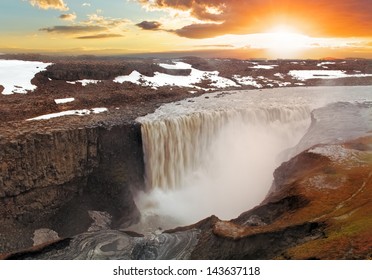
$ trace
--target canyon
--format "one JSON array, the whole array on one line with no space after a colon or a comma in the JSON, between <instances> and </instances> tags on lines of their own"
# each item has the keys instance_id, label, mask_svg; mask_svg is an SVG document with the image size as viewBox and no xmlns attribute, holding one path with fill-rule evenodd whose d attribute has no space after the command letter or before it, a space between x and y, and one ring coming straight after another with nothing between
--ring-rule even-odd
<instances>
[{"instance_id":1,"label":"canyon","mask_svg":"<svg viewBox=\"0 0 372 280\"><path fill-rule=\"evenodd\" d=\"M236 75L273 78L279 69L262 69L246 62L232 60L221 62L193 58L184 59L185 69L177 69L180 64L170 62L101 60L91 62L84 58L71 63L41 59L53 64L32 79L37 89L24 95L17 94L0 96L2 125L0 134L1 184L0 193L1 207L0 252L2 258L45 259L300 259L360 259L371 258L370 239L371 176L372 130L370 87L370 61L331 64L326 67L349 67L363 72L366 76L336 78L320 82L317 78L304 81L304 86L297 86L288 73L298 66L290 61L267 62L278 67L286 78L271 89L273 82L267 82L261 86L224 83L225 89L211 88L219 75L227 79ZM156 70L171 76L190 76L190 68L209 74L205 78L187 86L163 84L114 83L115 77L129 75L135 70L140 71L143 77L156 77ZM45 114L94 107L109 108L104 112L41 120L26 120ZM246 177L253 177L262 173L263 180L253 181L253 185L266 186L258 193L253 190L244 191ZM251 156L253 150L242 156L241 146L259 146L252 166L241 160ZM270 157L273 161L268 175L255 168L260 158L266 163ZM308 61L300 69L310 71L318 66L319 62ZM200 196L216 205L205 210L196 207L204 203ZM284 139L272 153L264 153L277 143L272 138ZM74 97L73 102L57 104L54 99ZM89 84L71 83L83 79L101 81ZM211 181L200 180L200 175L210 174ZM142 219L148 214L151 229L144 230L149 224ZM235 169L246 176L240 182ZM291 88L282 88L282 82L291 83ZM253 134L263 136L250 143ZM237 208L227 214L224 209L231 210L236 204ZM173 196L179 190L190 190ZM231 176L219 177L231 171ZM227 203L229 195L235 199ZM231 194L222 191L231 188Z\"/></svg>"}]
</instances>

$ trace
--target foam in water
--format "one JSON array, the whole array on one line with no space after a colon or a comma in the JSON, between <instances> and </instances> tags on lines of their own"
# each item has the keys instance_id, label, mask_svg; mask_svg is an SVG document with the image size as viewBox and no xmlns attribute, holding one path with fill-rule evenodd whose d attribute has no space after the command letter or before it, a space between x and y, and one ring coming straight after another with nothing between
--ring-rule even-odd
<instances>
[{"instance_id":1,"label":"foam in water","mask_svg":"<svg viewBox=\"0 0 372 280\"><path fill-rule=\"evenodd\" d=\"M271 185L273 172L283 159L278 157L281 152L297 144L306 131L310 123L310 111L331 102L356 100L363 101L369 98L371 87L354 87L352 97L348 88L327 88L291 89L239 92L228 94L215 93L193 99L165 105L158 109L155 113L138 119L142 124L142 134L145 159L147 192L139 195L136 202L144 217L170 216L177 225L192 223L213 214L223 219L230 219L259 204L267 193Z\"/></svg>"}]
</instances>

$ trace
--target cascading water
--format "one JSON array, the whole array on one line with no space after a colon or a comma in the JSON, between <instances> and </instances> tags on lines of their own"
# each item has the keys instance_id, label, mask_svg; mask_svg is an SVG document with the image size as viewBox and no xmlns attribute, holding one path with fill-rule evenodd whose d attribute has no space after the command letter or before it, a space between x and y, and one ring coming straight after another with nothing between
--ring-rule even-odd
<instances>
[{"instance_id":1,"label":"cascading water","mask_svg":"<svg viewBox=\"0 0 372 280\"><path fill-rule=\"evenodd\" d=\"M201 170L208 173L211 165L215 164L216 157L221 150L232 151L237 148L243 149L250 143L250 139L267 136L278 136L282 138L281 142L292 142L298 132L303 135L303 129L308 123L310 112L308 107L299 106L292 108L251 108L243 110L224 110L200 112L158 121L142 122L142 129L143 147L146 165L146 185L149 190L157 188L165 190L172 190L185 187L193 174ZM225 162L230 158L226 155ZM256 145L255 149L261 148ZM224 146L215 147L220 144Z\"/></svg>"},{"instance_id":2,"label":"cascading water","mask_svg":"<svg viewBox=\"0 0 372 280\"><path fill-rule=\"evenodd\" d=\"M343 90L326 101L320 87L308 96L289 90L278 93L274 91L259 92L255 91L245 95L240 93L223 96L213 93L206 99L202 97L162 106L153 114L137 119L142 125L142 131L147 191L138 195L136 202L142 214L142 224L137 225L136 230L144 231L189 224L214 214L223 219L230 219L259 204L267 194L271 185L273 171L288 155L282 152L296 145L309 127L311 110L332 101L349 99Z\"/></svg>"}]
</instances>

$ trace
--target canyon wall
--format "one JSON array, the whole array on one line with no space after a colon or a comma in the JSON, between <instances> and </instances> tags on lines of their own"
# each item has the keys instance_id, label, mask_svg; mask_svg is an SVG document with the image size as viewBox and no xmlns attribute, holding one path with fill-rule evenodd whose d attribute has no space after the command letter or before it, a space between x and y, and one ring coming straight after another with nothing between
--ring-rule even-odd
<instances>
[{"instance_id":1,"label":"canyon wall","mask_svg":"<svg viewBox=\"0 0 372 280\"><path fill-rule=\"evenodd\" d=\"M50 130L46 132L37 132L20 135L11 139L5 138L1 139L0 146L0 217L2 224L0 231L0 252L13 250L33 245L31 237L34 231L39 228L48 228L54 230L62 237L85 231L92 221L88 214L88 210L103 211L108 212L113 218L113 222L129 222L136 217L128 214L136 213L130 187L141 188L143 179L143 165L142 146L139 126L133 123L124 122L119 124L109 125L93 125L89 127ZM120 217L122 221L116 221Z\"/></svg>"}]
</instances>

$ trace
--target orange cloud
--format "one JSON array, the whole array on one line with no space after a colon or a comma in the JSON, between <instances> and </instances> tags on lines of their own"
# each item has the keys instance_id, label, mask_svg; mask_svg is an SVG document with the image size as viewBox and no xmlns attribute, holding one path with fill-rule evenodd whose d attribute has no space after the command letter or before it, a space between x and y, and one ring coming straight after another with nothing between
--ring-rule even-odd
<instances>
[{"instance_id":1,"label":"orange cloud","mask_svg":"<svg viewBox=\"0 0 372 280\"><path fill-rule=\"evenodd\" d=\"M101 39L118 38L123 37L123 35L119 34L96 34L94 35L81 36L75 38L77 39Z\"/></svg>"},{"instance_id":2,"label":"orange cloud","mask_svg":"<svg viewBox=\"0 0 372 280\"><path fill-rule=\"evenodd\" d=\"M127 19L107 18L96 14L88 15L88 19L80 22L76 24L64 25L60 25L49 27L39 29L39 31L66 36L75 36L72 38L79 39L102 39L122 37L121 33L123 33L123 27L131 22ZM72 21L76 18L76 14L62 14L59 18Z\"/></svg>"},{"instance_id":3,"label":"orange cloud","mask_svg":"<svg viewBox=\"0 0 372 280\"><path fill-rule=\"evenodd\" d=\"M78 34L94 32L100 32L109 30L105 27L101 26L96 26L78 25L74 25L72 26L57 26L45 28L40 29L40 31L44 31L50 33L69 34Z\"/></svg>"},{"instance_id":4,"label":"orange cloud","mask_svg":"<svg viewBox=\"0 0 372 280\"><path fill-rule=\"evenodd\" d=\"M67 11L68 9L67 5L64 2L64 0L29 0L29 1L32 6L36 6L42 9L55 9L63 11Z\"/></svg>"},{"instance_id":5,"label":"orange cloud","mask_svg":"<svg viewBox=\"0 0 372 280\"><path fill-rule=\"evenodd\" d=\"M372 36L372 0L340 0L336 1L322 0L278 0L274 1L270 0L150 0L136 0L149 9L170 9L184 11L188 11L190 15L204 23L188 25L173 31L180 36L191 38L205 38L212 37L229 33L238 34L244 34L265 32L277 25L282 25L293 26L301 32L308 35L317 36L350 37L354 36L365 37Z\"/></svg>"}]
</instances>

